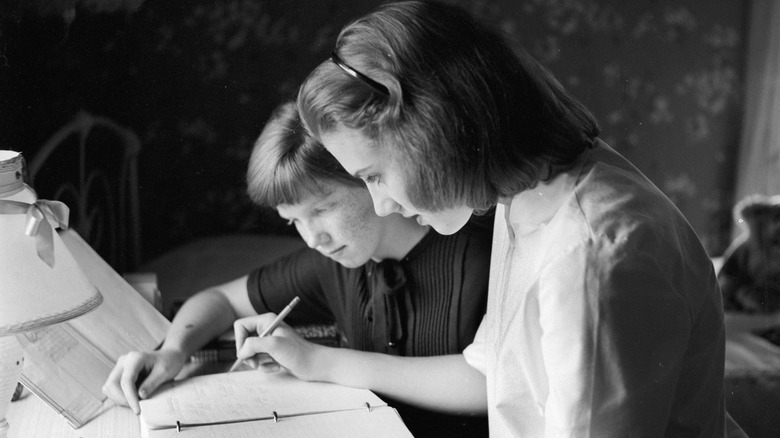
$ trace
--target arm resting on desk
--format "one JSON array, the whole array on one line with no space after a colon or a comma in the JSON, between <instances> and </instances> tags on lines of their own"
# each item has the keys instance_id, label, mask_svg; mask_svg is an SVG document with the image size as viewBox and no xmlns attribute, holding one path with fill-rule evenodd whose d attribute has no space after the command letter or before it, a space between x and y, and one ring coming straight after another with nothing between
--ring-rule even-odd
<instances>
[{"instance_id":1,"label":"arm resting on desk","mask_svg":"<svg viewBox=\"0 0 780 438\"><path fill-rule=\"evenodd\" d=\"M320 368L324 377L320 379L348 386L367 388L416 406L430 410L462 415L477 414L484 415L487 411L486 386L485 376L481 372L467 364L462 354L425 357L404 357L342 349L324 348L318 355L321 364L328 364Z\"/></svg>"},{"instance_id":2,"label":"arm resting on desk","mask_svg":"<svg viewBox=\"0 0 780 438\"><path fill-rule=\"evenodd\" d=\"M280 325L271 336L263 337L249 336L260 331L274 320L274 314L264 314L257 317L240 319L234 323L237 345L241 345L237 354L239 358L248 359L259 353L267 353L280 365L302 380L331 382L347 386L365 388L421 408L453 414L485 414L487 409L485 376L467 363L461 354L442 356L420 357L404 357L340 348L325 347L306 341L285 324Z\"/></svg>"}]
</instances>

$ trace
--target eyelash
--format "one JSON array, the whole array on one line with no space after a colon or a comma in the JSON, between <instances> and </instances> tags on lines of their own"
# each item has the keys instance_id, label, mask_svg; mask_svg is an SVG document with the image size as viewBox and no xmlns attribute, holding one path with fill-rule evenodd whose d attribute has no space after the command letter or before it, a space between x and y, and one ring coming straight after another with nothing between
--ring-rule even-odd
<instances>
[{"instance_id":1,"label":"eyelash","mask_svg":"<svg viewBox=\"0 0 780 438\"><path fill-rule=\"evenodd\" d=\"M363 177L363 181L367 184L372 184L381 182L380 181L380 176L375 174L371 175L369 175L365 177Z\"/></svg>"},{"instance_id":2,"label":"eyelash","mask_svg":"<svg viewBox=\"0 0 780 438\"><path fill-rule=\"evenodd\" d=\"M330 204L323 207L315 209L313 212L313 215L317 216L327 212L332 206ZM297 219L291 218L287 220L286 225L289 226L295 225Z\"/></svg>"}]
</instances>

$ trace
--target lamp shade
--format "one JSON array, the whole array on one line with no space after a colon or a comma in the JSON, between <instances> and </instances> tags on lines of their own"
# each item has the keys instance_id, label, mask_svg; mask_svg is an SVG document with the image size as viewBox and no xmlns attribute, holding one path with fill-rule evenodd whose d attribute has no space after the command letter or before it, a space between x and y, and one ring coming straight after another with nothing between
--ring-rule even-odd
<instances>
[{"instance_id":1,"label":"lamp shade","mask_svg":"<svg viewBox=\"0 0 780 438\"><path fill-rule=\"evenodd\" d=\"M54 229L67 226L68 209L64 204L54 201L40 201L33 190L23 183L23 161L20 153L9 151L0 151L0 336L10 335L65 321L83 314L96 307L102 302L102 295L87 279L80 267Z\"/></svg>"}]
</instances>

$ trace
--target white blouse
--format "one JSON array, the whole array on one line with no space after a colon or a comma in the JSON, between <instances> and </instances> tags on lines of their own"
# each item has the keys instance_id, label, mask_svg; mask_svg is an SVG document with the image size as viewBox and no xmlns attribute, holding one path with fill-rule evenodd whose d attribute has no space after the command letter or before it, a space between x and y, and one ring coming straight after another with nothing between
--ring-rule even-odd
<instances>
[{"instance_id":1,"label":"white blouse","mask_svg":"<svg viewBox=\"0 0 780 438\"><path fill-rule=\"evenodd\" d=\"M715 437L724 435L724 330L721 297L713 266L693 230L675 206L631 164L600 140L595 148L585 154L575 168L512 198L508 205L497 206L487 312L474 341L464 352L467 361L487 375L490 433L494 437L575 437L579 438L640 437Z\"/></svg>"}]
</instances>

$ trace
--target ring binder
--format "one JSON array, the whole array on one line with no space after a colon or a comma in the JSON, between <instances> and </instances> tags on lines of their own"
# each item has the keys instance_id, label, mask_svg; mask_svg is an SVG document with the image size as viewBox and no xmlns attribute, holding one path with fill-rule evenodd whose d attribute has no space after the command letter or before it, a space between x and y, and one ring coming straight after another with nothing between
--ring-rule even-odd
<instances>
[{"instance_id":1,"label":"ring binder","mask_svg":"<svg viewBox=\"0 0 780 438\"><path fill-rule=\"evenodd\" d=\"M412 438L396 410L368 390L341 386L323 382L304 382L287 373L237 372L205 375L169 382L159 388L152 397L140 401L141 409L140 419L143 438L174 438L186 435L192 438L242 436L311 436L313 430L317 436L340 437L365 436L391 438ZM219 403L214 403L215 396L219 398Z\"/></svg>"}]
</instances>

